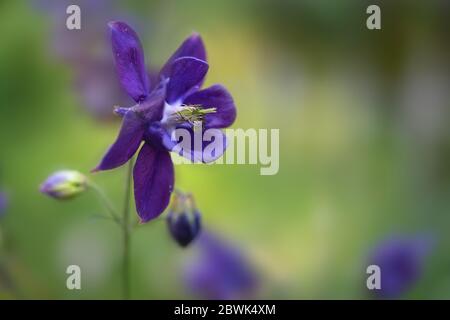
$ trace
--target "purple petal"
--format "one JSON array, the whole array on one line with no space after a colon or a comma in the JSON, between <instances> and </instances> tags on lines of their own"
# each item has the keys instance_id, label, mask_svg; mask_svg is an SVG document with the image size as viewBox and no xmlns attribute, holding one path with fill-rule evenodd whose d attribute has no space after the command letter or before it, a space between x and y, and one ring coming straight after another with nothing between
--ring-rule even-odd
<instances>
[{"instance_id":1,"label":"purple petal","mask_svg":"<svg viewBox=\"0 0 450 320\"><path fill-rule=\"evenodd\" d=\"M91 59L84 60L76 67L77 75L75 81L75 88L83 100L81 105L97 118L103 120L117 120L112 111L113 105L130 105L133 101L122 89L117 78L116 72L114 69L112 59L101 58Z\"/></svg>"},{"instance_id":2,"label":"purple petal","mask_svg":"<svg viewBox=\"0 0 450 320\"><path fill-rule=\"evenodd\" d=\"M146 123L149 123L160 120L162 118L164 105L165 101L166 87L166 82L161 82L150 94L143 102L134 107L135 112L139 114L144 120L145 118Z\"/></svg>"},{"instance_id":3,"label":"purple petal","mask_svg":"<svg viewBox=\"0 0 450 320\"><path fill-rule=\"evenodd\" d=\"M150 86L145 64L144 53L139 38L133 29L125 23L116 21L108 24L110 28L113 53L115 58L117 72L119 76L122 86L129 95L137 102L143 101L148 95Z\"/></svg>"},{"instance_id":4,"label":"purple petal","mask_svg":"<svg viewBox=\"0 0 450 320\"><path fill-rule=\"evenodd\" d=\"M184 98L184 97L201 84L207 72L209 66L205 61L190 57L181 57L183 58L176 59L171 66L169 74L170 79L167 88L167 95L166 100L169 104Z\"/></svg>"},{"instance_id":5,"label":"purple petal","mask_svg":"<svg viewBox=\"0 0 450 320\"><path fill-rule=\"evenodd\" d=\"M160 72L160 77L166 78L170 76L169 75L172 63L177 59L181 57L193 57L201 60L206 61L206 51L202 39L198 33L194 33L184 41L181 45L168 60L162 68Z\"/></svg>"},{"instance_id":6,"label":"purple petal","mask_svg":"<svg viewBox=\"0 0 450 320\"><path fill-rule=\"evenodd\" d=\"M169 204L170 197L174 184L174 170L172 161L169 153L165 150L158 149L145 143L140 152L134 168L134 192L137 212L143 223L155 218L161 214Z\"/></svg>"},{"instance_id":7,"label":"purple petal","mask_svg":"<svg viewBox=\"0 0 450 320\"><path fill-rule=\"evenodd\" d=\"M124 117L121 129L117 138L113 145L112 145L103 158L101 162L93 171L96 171L113 169L126 163L135 153L140 146L145 128L144 123L134 112L127 112Z\"/></svg>"},{"instance_id":8,"label":"purple petal","mask_svg":"<svg viewBox=\"0 0 450 320\"><path fill-rule=\"evenodd\" d=\"M178 144L171 150L193 162L198 162L209 163L214 161L221 157L225 151L228 144L226 136L220 129L208 129L203 131L197 130L195 131L191 128L178 128L175 135L178 139Z\"/></svg>"},{"instance_id":9,"label":"purple petal","mask_svg":"<svg viewBox=\"0 0 450 320\"><path fill-rule=\"evenodd\" d=\"M171 136L168 131L164 128L160 122L153 122L149 127L145 134L145 138L146 142L152 145L157 148L164 149L167 151L171 151L175 146L177 142L171 139Z\"/></svg>"},{"instance_id":10,"label":"purple petal","mask_svg":"<svg viewBox=\"0 0 450 320\"><path fill-rule=\"evenodd\" d=\"M235 121L236 115L236 108L233 99L228 91L222 85L214 85L210 87L192 94L185 99L184 104L190 105L193 104L198 104L205 108L216 108L216 113L206 115L204 125L205 128L224 128L230 126Z\"/></svg>"}]
</instances>

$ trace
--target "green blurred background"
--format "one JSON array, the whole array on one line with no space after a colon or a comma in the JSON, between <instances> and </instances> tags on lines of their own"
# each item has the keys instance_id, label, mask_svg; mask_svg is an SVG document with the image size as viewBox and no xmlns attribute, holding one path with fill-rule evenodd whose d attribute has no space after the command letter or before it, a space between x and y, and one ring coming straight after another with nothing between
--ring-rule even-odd
<instances>
[{"instance_id":1,"label":"green blurred background","mask_svg":"<svg viewBox=\"0 0 450 320\"><path fill-rule=\"evenodd\" d=\"M157 69L192 31L200 32L206 45L210 67L206 84L223 83L233 95L239 113L233 128L280 128L280 170L276 176L261 176L256 165L176 165L177 188L193 192L207 226L233 241L245 254L260 277L261 284L255 298L314 299L365 298L365 261L369 248L388 235L425 233L435 235L437 245L420 280L405 298L450 298L450 215L450 49L448 38L450 23L450 1L263 1L142 1L107 2L114 14L103 8L89 12L89 19L96 19L97 14L110 19L130 19L144 45L147 62ZM9 196L9 207L0 224L3 249L1 255L16 290L0 289L0 298L116 299L121 297L120 286L121 233L114 224L94 217L104 210L94 194L87 193L71 201L59 202L38 193L39 184L54 170L69 168L89 174L116 135L121 122L94 117L73 84L77 70L53 51L59 29L49 5L30 1L2 1L0 5L0 135L1 139L0 186ZM181 284L181 269L192 250L182 250L171 240L163 223L151 223L136 229L132 241L132 298L155 299L196 297ZM104 188L116 205L121 206L125 168L88 176ZM80 265L83 271L82 290L67 291L65 269L70 264ZM366 27L366 6L377 3L382 7L382 31L369 31ZM71 43L89 52L96 44L80 42ZM105 26L92 31L95 38L102 39ZM58 13L66 17L64 7ZM84 12L82 4L82 33Z\"/></svg>"}]
</instances>

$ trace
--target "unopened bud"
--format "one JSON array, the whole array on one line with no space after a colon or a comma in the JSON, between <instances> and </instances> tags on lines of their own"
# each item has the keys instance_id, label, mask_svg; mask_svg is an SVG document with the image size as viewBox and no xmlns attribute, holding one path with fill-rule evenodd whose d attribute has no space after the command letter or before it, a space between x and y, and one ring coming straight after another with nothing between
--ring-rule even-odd
<instances>
[{"instance_id":1,"label":"unopened bud","mask_svg":"<svg viewBox=\"0 0 450 320\"><path fill-rule=\"evenodd\" d=\"M178 192L174 194L173 204L171 208L167 219L169 231L174 240L182 247L187 247L199 234L201 230L201 217L200 213L195 206L194 200L191 194L186 195Z\"/></svg>"},{"instance_id":2,"label":"unopened bud","mask_svg":"<svg viewBox=\"0 0 450 320\"><path fill-rule=\"evenodd\" d=\"M73 197L79 194L87 189L88 185L88 181L86 177L78 171L70 170L64 170L62 171L58 171L48 177L45 182L40 185L40 191L54 198L59 199L68 199Z\"/></svg>"}]
</instances>

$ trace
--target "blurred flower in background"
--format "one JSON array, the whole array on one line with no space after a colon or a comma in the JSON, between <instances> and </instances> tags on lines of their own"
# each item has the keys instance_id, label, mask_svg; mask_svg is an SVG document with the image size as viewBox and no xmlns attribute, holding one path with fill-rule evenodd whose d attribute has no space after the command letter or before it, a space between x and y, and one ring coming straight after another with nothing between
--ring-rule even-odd
<instances>
[{"instance_id":1,"label":"blurred flower in background","mask_svg":"<svg viewBox=\"0 0 450 320\"><path fill-rule=\"evenodd\" d=\"M194 295L204 299L248 299L254 297L258 284L257 274L239 248L227 242L215 234L204 231L199 238L197 243L198 255L189 263L185 266L184 275L184 282L189 291Z\"/></svg>"},{"instance_id":2,"label":"blurred flower in background","mask_svg":"<svg viewBox=\"0 0 450 320\"><path fill-rule=\"evenodd\" d=\"M4 191L0 191L0 219L3 218L6 212L8 205L8 199L7 195ZM0 255L1 253L3 248L2 247L4 243L4 233L1 227L0 230Z\"/></svg>"},{"instance_id":3,"label":"blurred flower in background","mask_svg":"<svg viewBox=\"0 0 450 320\"><path fill-rule=\"evenodd\" d=\"M0 300L3 298L10 298L17 297L17 289L14 282L13 277L9 269L9 265L11 262L11 257L10 257L12 249L11 242L11 238L8 234L6 228L1 228L4 226L0 224ZM6 192L0 189L0 219L3 218L7 210L8 204L9 203L8 196Z\"/></svg>"},{"instance_id":4,"label":"blurred flower in background","mask_svg":"<svg viewBox=\"0 0 450 320\"><path fill-rule=\"evenodd\" d=\"M114 1L97 0L59 1L35 0L37 6L51 18L52 46L53 54L68 66L74 74L74 87L79 95L85 108L98 119L107 120L115 119L113 112L113 105L126 105L131 102L119 85L114 68L114 64L107 35L107 22L116 18L126 16L128 20L136 20L121 11L120 15L116 9ZM78 5L81 10L81 30L69 30L66 26L66 20L68 16L65 9L72 4Z\"/></svg>"},{"instance_id":5,"label":"blurred flower in background","mask_svg":"<svg viewBox=\"0 0 450 320\"><path fill-rule=\"evenodd\" d=\"M378 245L372 253L370 260L370 264L379 266L381 273L381 289L373 291L378 298L394 299L399 298L413 288L422 275L426 261L426 259L430 252L432 246L432 242L430 238L417 236L416 237L396 236L385 240Z\"/></svg>"},{"instance_id":6,"label":"blurred flower in background","mask_svg":"<svg viewBox=\"0 0 450 320\"><path fill-rule=\"evenodd\" d=\"M8 199L7 195L4 191L0 191L0 219L5 214L8 204Z\"/></svg>"}]
</instances>

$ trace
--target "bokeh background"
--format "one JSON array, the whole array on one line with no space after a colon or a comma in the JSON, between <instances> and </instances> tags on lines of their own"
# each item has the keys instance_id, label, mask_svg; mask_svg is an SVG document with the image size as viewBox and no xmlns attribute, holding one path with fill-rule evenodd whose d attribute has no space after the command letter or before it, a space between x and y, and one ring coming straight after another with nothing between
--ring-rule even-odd
<instances>
[{"instance_id":1,"label":"bokeh background","mask_svg":"<svg viewBox=\"0 0 450 320\"><path fill-rule=\"evenodd\" d=\"M257 288L245 297L273 299L360 299L371 298L365 286L367 260L373 247L392 235L425 235L433 239L434 247L423 263L423 273L400 298L450 298L450 51L450 1L364 1L358 0L200 1L21 1L0 2L0 134L1 140L0 187L9 200L0 220L0 298L86 299L120 299L121 232L113 223L95 217L104 210L95 195L89 192L71 201L58 202L38 192L40 182L57 169L75 169L90 175L120 207L123 196L125 168L93 175L89 174L117 133L120 123L112 114L112 105L129 103L118 86L106 35L106 21L124 19L136 29L143 43L147 62L157 69L192 31L200 32L207 47L210 69L205 85L221 82L232 92L239 112L234 128L280 128L280 170L276 176L261 176L256 165L180 165L176 167L176 187L194 194L206 228L226 239L245 259L258 280ZM200 298L205 296L185 284L184 266L196 259L196 244L184 251L171 240L163 223L157 222L136 228L132 240L132 299ZM82 31L65 30L66 6L78 2L82 11ZM82 268L82 290L66 290L66 267L74 263ZM380 4L382 15L382 31L366 30L367 5Z\"/></svg>"}]
</instances>

